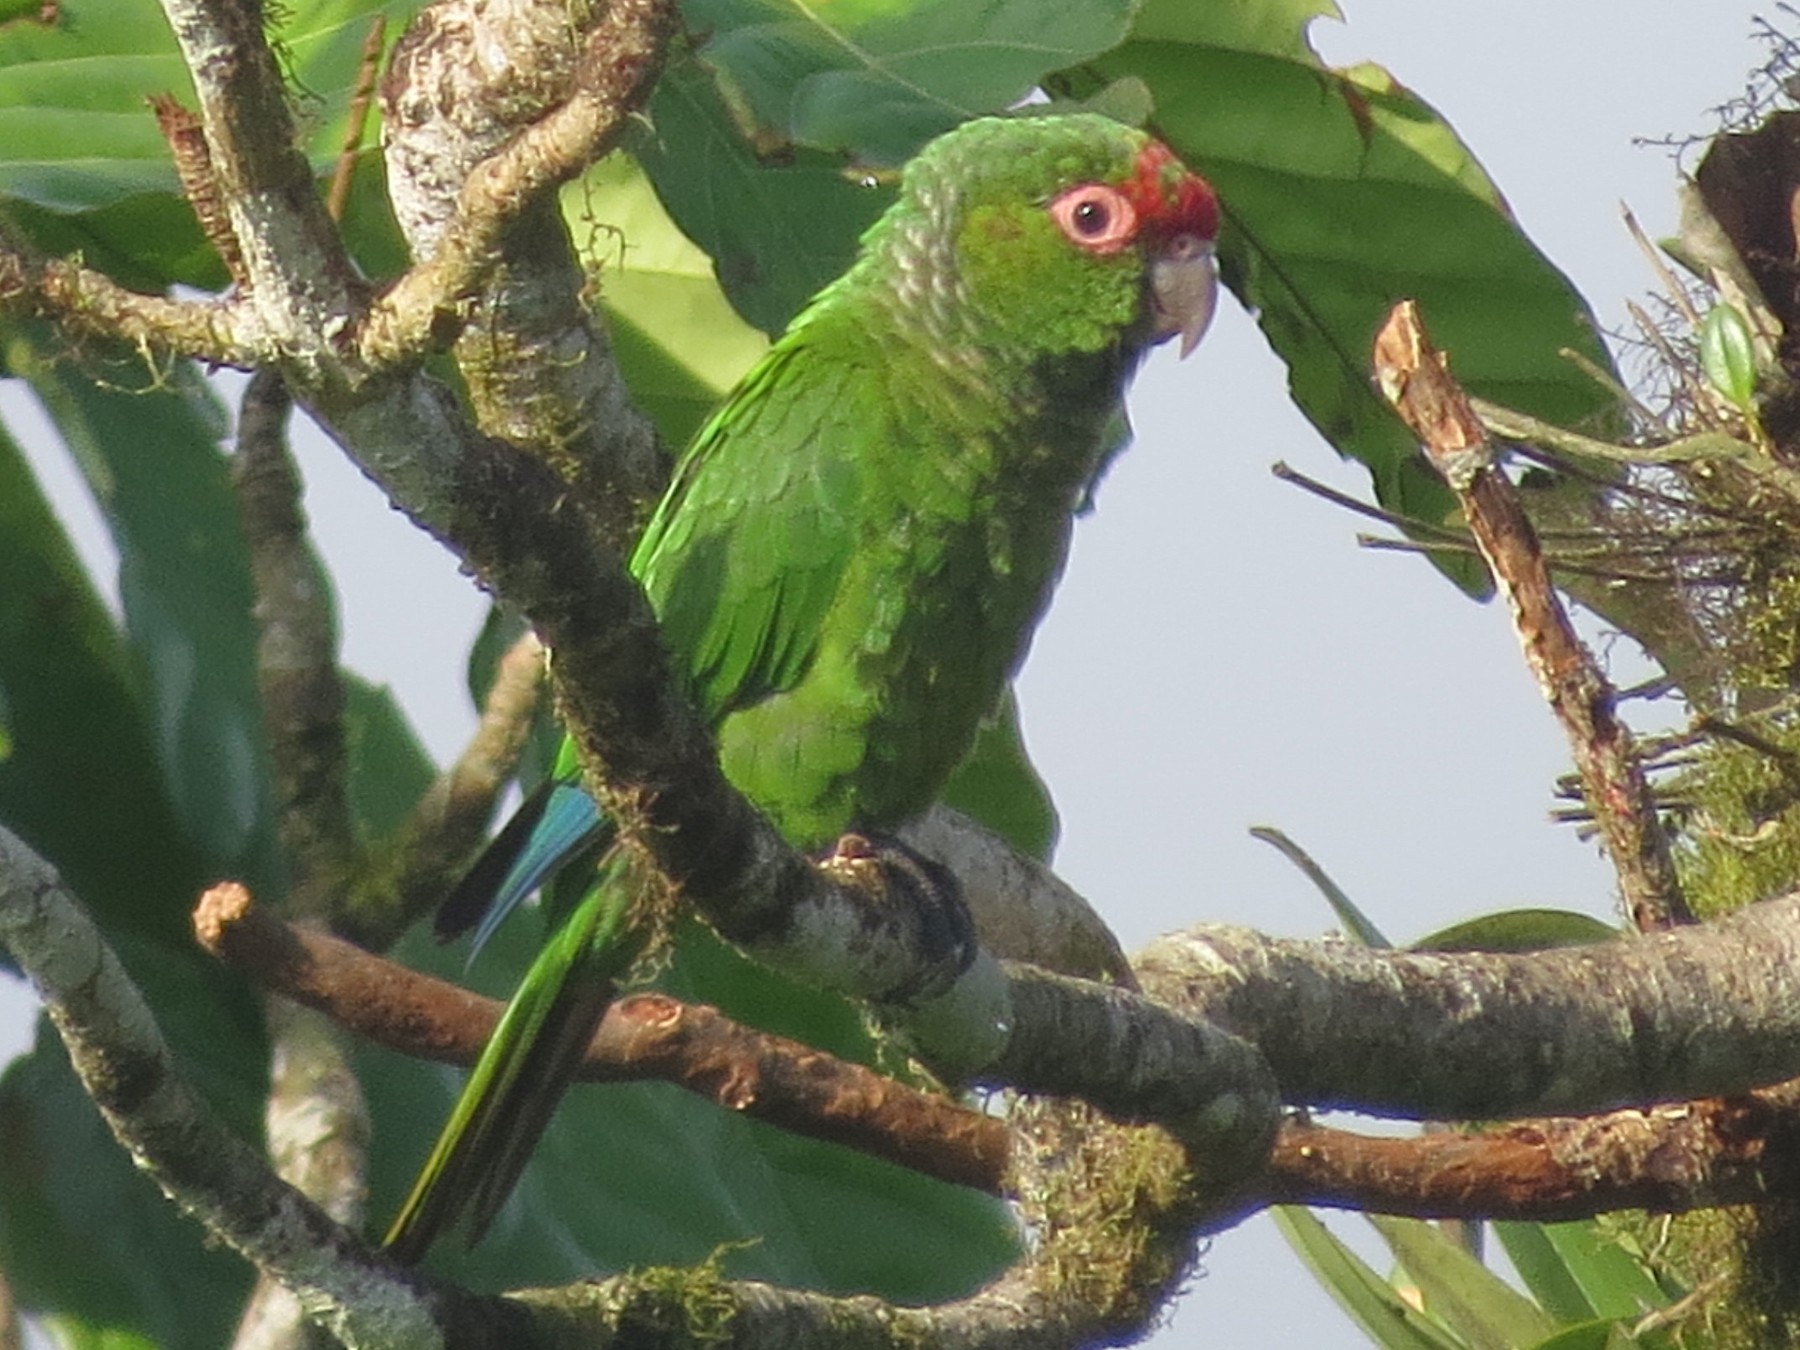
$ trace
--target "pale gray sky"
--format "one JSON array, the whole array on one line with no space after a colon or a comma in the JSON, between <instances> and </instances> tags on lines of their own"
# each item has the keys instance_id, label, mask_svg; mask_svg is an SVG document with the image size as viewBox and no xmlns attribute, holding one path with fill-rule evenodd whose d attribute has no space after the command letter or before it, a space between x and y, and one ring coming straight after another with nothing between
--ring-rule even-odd
<instances>
[{"instance_id":1,"label":"pale gray sky","mask_svg":"<svg viewBox=\"0 0 1800 1350\"><path fill-rule=\"evenodd\" d=\"M1592 848L1545 822L1551 779L1567 765L1560 738L1518 659L1503 611L1467 602L1418 559L1358 551L1355 520L1269 477L1277 458L1366 497L1362 471L1339 463L1286 400L1283 375L1246 316L1230 306L1187 364L1161 352L1141 377L1134 402L1139 438L1106 482L1020 684L1027 738L1064 815L1059 870L1109 916L1129 947L1189 921L1240 921L1280 935L1317 935L1330 918L1311 887L1245 829L1275 823L1302 841L1391 936L1403 940L1497 906L1555 904L1612 916L1610 876ZM1738 0L1343 0L1348 23L1319 22L1314 40L1332 63L1375 60L1446 114L1503 189L1521 223L1612 325L1650 279L1617 221L1626 199L1655 236L1674 228L1674 167L1664 150L1633 148L1632 138L1707 130L1707 109L1734 97L1762 50L1749 41L1751 7ZM393 686L439 759L453 752L471 725L462 659L484 605L445 554L410 528L317 438L302 445L313 522L340 585L349 664ZM1161 1346L1356 1346L1362 1338L1313 1284L1264 1219L1217 1238ZM31 1003L19 987L0 980L0 1056L27 1044ZM40 457L60 507L94 548L91 509L52 455Z\"/></svg>"}]
</instances>

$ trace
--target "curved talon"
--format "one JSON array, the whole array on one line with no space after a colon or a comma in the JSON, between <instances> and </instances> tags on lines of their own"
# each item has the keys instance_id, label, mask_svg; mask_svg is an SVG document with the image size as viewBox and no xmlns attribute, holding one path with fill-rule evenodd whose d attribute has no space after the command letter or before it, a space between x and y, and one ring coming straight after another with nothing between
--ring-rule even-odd
<instances>
[{"instance_id":1,"label":"curved talon","mask_svg":"<svg viewBox=\"0 0 1800 1350\"><path fill-rule=\"evenodd\" d=\"M916 975L878 997L878 1003L907 1004L944 980L946 974L958 976L969 968L980 949L974 921L955 875L942 865L893 837L854 832L844 834L819 862L820 869L868 897L872 908L882 909L881 922L892 923L894 913L904 913L914 927L916 946L924 960Z\"/></svg>"}]
</instances>

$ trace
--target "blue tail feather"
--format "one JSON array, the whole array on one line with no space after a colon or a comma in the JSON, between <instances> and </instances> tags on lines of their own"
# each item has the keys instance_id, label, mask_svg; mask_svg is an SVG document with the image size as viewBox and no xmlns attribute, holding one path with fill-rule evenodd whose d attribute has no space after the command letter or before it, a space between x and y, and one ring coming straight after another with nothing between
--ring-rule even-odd
<instances>
[{"instance_id":1,"label":"blue tail feather","mask_svg":"<svg viewBox=\"0 0 1800 1350\"><path fill-rule=\"evenodd\" d=\"M441 941L451 940L474 926L470 955L471 961L514 909L576 855L600 842L608 827L592 798L576 784L548 780L532 793L486 848L439 908L434 930Z\"/></svg>"},{"instance_id":2,"label":"blue tail feather","mask_svg":"<svg viewBox=\"0 0 1800 1350\"><path fill-rule=\"evenodd\" d=\"M607 826L594 800L580 786L558 783L552 789L535 827L500 883L472 938L470 953L471 962L509 914L575 856L596 843Z\"/></svg>"}]
</instances>

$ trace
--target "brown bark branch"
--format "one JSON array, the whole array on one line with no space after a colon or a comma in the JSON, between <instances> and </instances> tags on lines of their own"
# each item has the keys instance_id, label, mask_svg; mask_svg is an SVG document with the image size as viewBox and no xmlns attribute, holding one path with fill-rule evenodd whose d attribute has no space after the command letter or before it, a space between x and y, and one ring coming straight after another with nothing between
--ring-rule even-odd
<instances>
[{"instance_id":1,"label":"brown bark branch","mask_svg":"<svg viewBox=\"0 0 1800 1350\"><path fill-rule=\"evenodd\" d=\"M580 1077L593 1082L662 1081L676 1084L732 1110L810 1137L828 1140L958 1184L996 1191L1006 1152L1004 1123L790 1041L735 1024L710 1007L683 1004L658 993L625 996L610 1007L591 1045ZM252 902L244 888L227 883L204 894L194 915L197 937L207 950L272 990L324 1013L352 1032L409 1055L462 1066L475 1063L504 1005L442 981L394 964L341 940L284 923Z\"/></svg>"},{"instance_id":2,"label":"brown bark branch","mask_svg":"<svg viewBox=\"0 0 1800 1350\"><path fill-rule=\"evenodd\" d=\"M212 170L210 155L198 117L168 94L151 97L150 105L173 160L182 191L201 228L202 233L217 254L234 284L247 287L249 280L217 179Z\"/></svg>"},{"instance_id":3,"label":"brown bark branch","mask_svg":"<svg viewBox=\"0 0 1800 1350\"><path fill-rule=\"evenodd\" d=\"M1473 535L1509 603L1524 656L1568 738L1588 802L1595 815L1619 880L1628 913L1641 932L1694 920L1679 883L1666 836L1628 728L1616 715L1616 693L1576 634L1555 592L1536 535L1510 483L1493 465L1493 446L1466 394L1449 373L1447 358L1431 346L1414 302L1402 301L1392 309L1373 346L1378 387L1424 445L1428 457L1457 494Z\"/></svg>"},{"instance_id":4,"label":"brown bark branch","mask_svg":"<svg viewBox=\"0 0 1800 1350\"><path fill-rule=\"evenodd\" d=\"M1410 1138L1378 1138L1291 1121L1283 1127L1257 1200L1264 1203L1296 1203L1429 1218L1481 1218L1556 1222L1629 1209L1666 1213L1800 1196L1800 1090L1792 1083L1756 1093L1583 1117L1542 1119L1475 1133L1436 1133Z\"/></svg>"}]
</instances>

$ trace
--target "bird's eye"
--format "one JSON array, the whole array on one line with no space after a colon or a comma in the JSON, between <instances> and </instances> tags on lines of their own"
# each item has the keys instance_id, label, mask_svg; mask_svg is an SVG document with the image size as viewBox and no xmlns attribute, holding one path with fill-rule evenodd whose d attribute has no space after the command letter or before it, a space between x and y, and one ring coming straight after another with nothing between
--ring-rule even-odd
<instances>
[{"instance_id":1,"label":"bird's eye","mask_svg":"<svg viewBox=\"0 0 1800 1350\"><path fill-rule=\"evenodd\" d=\"M1085 184L1065 191L1049 205L1050 214L1064 235L1072 242L1088 252L1104 255L1117 253L1133 242L1137 235L1137 214L1130 201L1120 192L1103 184Z\"/></svg>"}]
</instances>

